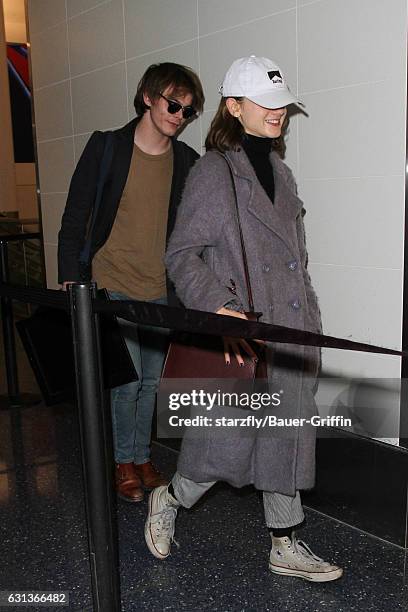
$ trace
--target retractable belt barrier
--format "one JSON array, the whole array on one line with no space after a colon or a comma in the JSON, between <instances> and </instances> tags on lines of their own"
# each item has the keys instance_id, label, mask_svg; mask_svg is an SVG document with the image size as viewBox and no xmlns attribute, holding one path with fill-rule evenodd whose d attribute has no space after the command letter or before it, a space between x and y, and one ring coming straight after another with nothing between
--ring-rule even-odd
<instances>
[{"instance_id":1,"label":"retractable belt barrier","mask_svg":"<svg viewBox=\"0 0 408 612\"><path fill-rule=\"evenodd\" d=\"M346 350L403 356L407 355L407 352L344 339L283 326L251 321L197 310L180 308L134 300L116 300L109 302L92 299L93 312L113 314L132 322L180 331L210 335L227 336L250 339L258 339L273 342ZM58 308L69 311L68 293L58 290L42 289L17 286L0 282L0 296L8 297L19 301Z\"/></svg>"},{"instance_id":2,"label":"retractable belt barrier","mask_svg":"<svg viewBox=\"0 0 408 612\"><path fill-rule=\"evenodd\" d=\"M39 232L35 232L27 233L23 232L16 234L8 234L0 235L0 243L19 242L23 240L39 239L43 238Z\"/></svg>"},{"instance_id":3,"label":"retractable belt barrier","mask_svg":"<svg viewBox=\"0 0 408 612\"><path fill-rule=\"evenodd\" d=\"M325 335L267 323L249 321L240 318L214 314L203 311L181 308L130 300L107 302L96 300L93 303L94 312L103 312L117 315L127 320L141 324L173 329L180 331L210 335L227 336L250 339L256 339L279 343L283 343L366 352L403 356L406 352L376 346Z\"/></svg>"},{"instance_id":4,"label":"retractable belt barrier","mask_svg":"<svg viewBox=\"0 0 408 612\"><path fill-rule=\"evenodd\" d=\"M6 283L0 283L0 296L5 297L26 303L45 306L53 307L69 311L69 303L68 294L60 290L53 290L34 287L18 286Z\"/></svg>"}]
</instances>

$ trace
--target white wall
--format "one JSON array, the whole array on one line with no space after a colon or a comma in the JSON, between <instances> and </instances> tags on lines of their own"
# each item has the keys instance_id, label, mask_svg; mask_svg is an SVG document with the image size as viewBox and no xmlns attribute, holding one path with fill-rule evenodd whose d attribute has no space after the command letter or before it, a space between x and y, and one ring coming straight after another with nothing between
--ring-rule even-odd
<instances>
[{"instance_id":1,"label":"white wall","mask_svg":"<svg viewBox=\"0 0 408 612\"><path fill-rule=\"evenodd\" d=\"M185 131L182 138L201 152L205 134L218 100L217 88L232 59L253 53L274 58L284 71L293 90L303 99L309 116L296 115L291 121L286 160L294 171L307 211L306 221L310 260L310 269L320 300L326 333L397 348L401 345L403 262L406 85L406 0L222 0L29 0L30 24L44 231L49 286L56 286L56 252L57 234L71 172L92 130L118 127L133 117L132 99L138 81L148 64L164 60L185 63L200 73L207 99L204 115ZM335 375L399 377L399 358L327 350L324 355L326 373Z\"/></svg>"}]
</instances>

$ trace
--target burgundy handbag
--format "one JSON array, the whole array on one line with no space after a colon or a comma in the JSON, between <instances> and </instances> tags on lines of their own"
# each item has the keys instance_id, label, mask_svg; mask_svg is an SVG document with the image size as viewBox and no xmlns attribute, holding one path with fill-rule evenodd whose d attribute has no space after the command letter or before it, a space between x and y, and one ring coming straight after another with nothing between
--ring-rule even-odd
<instances>
[{"instance_id":1,"label":"burgundy handbag","mask_svg":"<svg viewBox=\"0 0 408 612\"><path fill-rule=\"evenodd\" d=\"M267 370L264 349L249 339L248 341L259 358L256 362L241 350L241 354L244 360L244 366L240 366L233 354L229 365L225 364L223 341L219 336L203 335L187 333L180 333L175 340L171 341L169 347L163 370L162 379L187 379L191 378L200 379L224 379L253 380L267 378ZM231 176L241 245L246 285L248 294L249 311L245 313L249 320L257 321L263 313L255 312L244 242L239 212L235 183L229 160L225 156L220 154L226 162Z\"/></svg>"}]
</instances>

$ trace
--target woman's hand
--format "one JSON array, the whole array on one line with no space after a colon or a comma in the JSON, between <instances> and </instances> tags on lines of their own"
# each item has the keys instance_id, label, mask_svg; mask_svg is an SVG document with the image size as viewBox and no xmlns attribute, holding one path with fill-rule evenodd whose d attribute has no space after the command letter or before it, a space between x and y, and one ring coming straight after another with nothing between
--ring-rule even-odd
<instances>
[{"instance_id":1,"label":"woman's hand","mask_svg":"<svg viewBox=\"0 0 408 612\"><path fill-rule=\"evenodd\" d=\"M244 360L240 351L244 350L254 361L258 361L258 357L250 345L246 340L232 337L223 337L224 351L224 355L226 364L229 365L231 360L231 352L234 354L240 366L244 366ZM228 309L229 308L221 307L215 314L230 316L247 320L249 318L243 313Z\"/></svg>"}]
</instances>

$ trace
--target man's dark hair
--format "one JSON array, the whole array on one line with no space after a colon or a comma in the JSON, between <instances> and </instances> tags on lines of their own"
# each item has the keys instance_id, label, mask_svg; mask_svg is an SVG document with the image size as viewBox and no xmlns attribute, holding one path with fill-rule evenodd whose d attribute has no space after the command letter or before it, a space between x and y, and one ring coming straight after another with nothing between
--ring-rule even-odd
<instances>
[{"instance_id":1,"label":"man's dark hair","mask_svg":"<svg viewBox=\"0 0 408 612\"><path fill-rule=\"evenodd\" d=\"M204 95L199 78L191 68L171 62L166 62L158 64L153 64L148 68L139 82L134 100L135 109L138 116L143 115L148 108L143 99L143 95L146 94L153 100L157 99L169 86L172 86L173 94L179 94L190 93L192 96L192 105L198 114L202 112L204 104Z\"/></svg>"}]
</instances>

